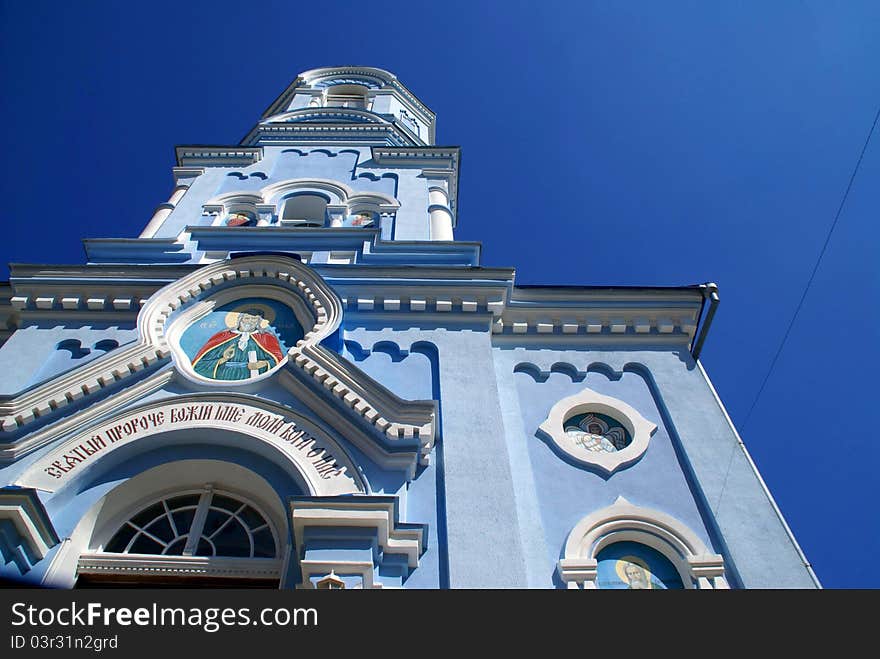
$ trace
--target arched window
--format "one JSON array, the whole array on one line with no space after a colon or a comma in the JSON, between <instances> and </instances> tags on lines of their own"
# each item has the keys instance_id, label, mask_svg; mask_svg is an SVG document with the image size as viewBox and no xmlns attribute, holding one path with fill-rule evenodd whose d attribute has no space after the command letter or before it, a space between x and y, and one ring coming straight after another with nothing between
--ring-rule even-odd
<instances>
[{"instance_id":1,"label":"arched window","mask_svg":"<svg viewBox=\"0 0 880 659\"><path fill-rule=\"evenodd\" d=\"M605 414L594 412L574 415L564 421L564 430L573 440L576 444L591 452L605 452L612 453L622 450L632 442L631 434L615 419Z\"/></svg>"},{"instance_id":2,"label":"arched window","mask_svg":"<svg viewBox=\"0 0 880 659\"><path fill-rule=\"evenodd\" d=\"M277 552L274 536L266 518L252 506L230 495L208 491L201 493L193 493L164 498L143 509L123 524L106 545L105 551L111 553L157 554L175 556L274 558Z\"/></svg>"},{"instance_id":3,"label":"arched window","mask_svg":"<svg viewBox=\"0 0 880 659\"><path fill-rule=\"evenodd\" d=\"M558 563L558 574L569 589L663 589L676 588L699 589L728 589L723 558L711 552L693 531L676 519L660 511L638 507L619 497L613 505L586 516L570 532L565 545L563 557Z\"/></svg>"},{"instance_id":4,"label":"arched window","mask_svg":"<svg viewBox=\"0 0 880 659\"><path fill-rule=\"evenodd\" d=\"M342 226L354 228L374 228L379 226L379 218L378 213L368 209L361 209L359 210L350 212L343 221Z\"/></svg>"},{"instance_id":5,"label":"arched window","mask_svg":"<svg viewBox=\"0 0 880 659\"><path fill-rule=\"evenodd\" d=\"M229 212L224 220L223 224L230 227L256 226L257 222L256 214L252 212L243 210L234 210Z\"/></svg>"},{"instance_id":6,"label":"arched window","mask_svg":"<svg viewBox=\"0 0 880 659\"><path fill-rule=\"evenodd\" d=\"M302 193L290 197L285 200L281 215L281 223L284 225L302 227L325 227L326 211L329 199L321 195L309 193Z\"/></svg>"},{"instance_id":7,"label":"arched window","mask_svg":"<svg viewBox=\"0 0 880 659\"><path fill-rule=\"evenodd\" d=\"M170 493L145 505L141 505L114 527L108 540L94 550L80 554L76 569L76 588L158 586L191 587L246 587L277 588L280 582L282 561L278 536L268 516L255 504L234 493L213 488L209 485L200 490L184 490Z\"/></svg>"},{"instance_id":8,"label":"arched window","mask_svg":"<svg viewBox=\"0 0 880 659\"><path fill-rule=\"evenodd\" d=\"M326 107L337 107L363 109L368 109L367 90L366 86L351 84L345 84L343 85L335 85L328 89L327 94Z\"/></svg>"}]
</instances>

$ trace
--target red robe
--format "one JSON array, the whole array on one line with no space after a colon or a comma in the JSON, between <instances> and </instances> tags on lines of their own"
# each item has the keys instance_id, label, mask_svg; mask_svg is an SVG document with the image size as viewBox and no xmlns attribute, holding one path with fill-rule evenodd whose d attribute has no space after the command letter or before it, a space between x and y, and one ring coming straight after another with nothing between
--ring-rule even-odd
<instances>
[{"instance_id":1,"label":"red robe","mask_svg":"<svg viewBox=\"0 0 880 659\"><path fill-rule=\"evenodd\" d=\"M276 364L282 360L283 356L280 344L277 338L271 332L254 332L249 335L258 345L276 358ZM209 350L233 339L237 341L241 335L237 333L229 330L224 330L213 335L202 347L191 361L193 365Z\"/></svg>"}]
</instances>

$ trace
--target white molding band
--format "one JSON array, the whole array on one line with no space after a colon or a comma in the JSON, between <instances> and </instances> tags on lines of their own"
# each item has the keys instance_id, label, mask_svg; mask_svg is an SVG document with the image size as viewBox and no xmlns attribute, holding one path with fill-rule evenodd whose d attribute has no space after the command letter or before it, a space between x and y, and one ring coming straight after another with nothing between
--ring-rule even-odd
<instances>
[{"instance_id":1,"label":"white molding band","mask_svg":"<svg viewBox=\"0 0 880 659\"><path fill-rule=\"evenodd\" d=\"M25 562L29 565L44 558L52 547L58 544L59 540L51 521L33 489L8 487L0 489L0 521L6 520L11 523L18 537L10 539L13 545L10 550L17 551L16 546L25 550ZM22 573L29 571L29 567L19 567Z\"/></svg>"},{"instance_id":2,"label":"white molding band","mask_svg":"<svg viewBox=\"0 0 880 659\"><path fill-rule=\"evenodd\" d=\"M356 466L338 444L323 433L319 433L306 418L276 404L256 398L224 394L197 394L158 401L121 413L95 426L88 427L56 446L31 465L16 481L17 485L53 492L60 490L103 458L123 446L170 432L195 428L213 430L215 441L219 442L218 432L229 431L244 434L275 449L285 456L301 475L311 493L317 495L332 495L362 493L366 488L361 480Z\"/></svg>"},{"instance_id":3,"label":"white molding band","mask_svg":"<svg viewBox=\"0 0 880 659\"><path fill-rule=\"evenodd\" d=\"M165 556L130 554L122 554L103 552L91 552L80 555L77 564L77 575L88 575L162 576L189 577L197 576L210 577L264 579L280 579L282 563L281 559L172 556Z\"/></svg>"},{"instance_id":4,"label":"white molding band","mask_svg":"<svg viewBox=\"0 0 880 659\"><path fill-rule=\"evenodd\" d=\"M306 548L305 529L319 527L330 528L371 529L375 531L378 544L384 553L405 555L409 570L418 568L419 558L425 549L425 527L421 525L401 525L396 518L396 500L392 497L353 497L330 500L326 498L312 499L295 497L290 503L292 531L294 545L302 555ZM303 580L296 588L312 588L311 577L333 572L338 575L355 574L362 576L364 588L382 587L372 581L375 565L358 561L340 560L312 561L298 558Z\"/></svg>"}]
</instances>

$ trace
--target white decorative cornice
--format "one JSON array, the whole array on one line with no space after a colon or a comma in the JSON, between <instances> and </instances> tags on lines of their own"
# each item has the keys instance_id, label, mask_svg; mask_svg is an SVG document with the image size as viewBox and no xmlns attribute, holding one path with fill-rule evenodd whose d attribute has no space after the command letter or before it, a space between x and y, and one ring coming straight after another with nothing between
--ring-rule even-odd
<instances>
[{"instance_id":1,"label":"white decorative cornice","mask_svg":"<svg viewBox=\"0 0 880 659\"><path fill-rule=\"evenodd\" d=\"M617 287L597 288L513 287L502 313L492 324L493 340L497 344L554 341L582 344L686 344L693 340L699 320L703 299L699 287L671 288L637 288Z\"/></svg>"},{"instance_id":2,"label":"white decorative cornice","mask_svg":"<svg viewBox=\"0 0 880 659\"><path fill-rule=\"evenodd\" d=\"M303 581L296 587L301 588L312 588L310 577L334 571L337 575L356 574L362 577L364 588L381 587L378 583L374 586L373 575L376 565L366 562L354 562L343 560L329 560L317 561L303 560L303 555L307 549L306 530L322 528L348 530L372 529L376 534L376 540L383 554L396 554L405 556L409 570L418 568L419 558L425 550L425 526L418 524L401 524L396 517L396 501L394 497L374 496L357 497L315 498L294 497L290 503L293 543L299 551L298 560Z\"/></svg>"},{"instance_id":3,"label":"white decorative cornice","mask_svg":"<svg viewBox=\"0 0 880 659\"><path fill-rule=\"evenodd\" d=\"M460 147L442 147L438 146L418 147L372 147L372 158L380 165L392 164L399 165L399 161L405 161L412 163L423 164L424 166L437 168L435 160L447 160L452 161L452 168L457 169L460 158Z\"/></svg>"},{"instance_id":4,"label":"white decorative cornice","mask_svg":"<svg viewBox=\"0 0 880 659\"><path fill-rule=\"evenodd\" d=\"M299 121L338 119L344 120L349 119L361 120L366 123L390 126L391 123L379 115L370 111L352 108L324 107L317 108L304 108L290 111L275 115L260 123L264 127L286 122Z\"/></svg>"},{"instance_id":5,"label":"white decorative cornice","mask_svg":"<svg viewBox=\"0 0 880 659\"><path fill-rule=\"evenodd\" d=\"M100 552L82 553L77 564L77 575L88 575L142 577L192 577L196 576L253 579L280 579L281 573L282 561L277 559L263 558L241 558L143 555Z\"/></svg>"},{"instance_id":6,"label":"white decorative cornice","mask_svg":"<svg viewBox=\"0 0 880 659\"><path fill-rule=\"evenodd\" d=\"M0 520L10 521L18 536L17 541L26 551L24 557L28 566L32 560L38 561L45 557L51 548L58 544L59 539L50 519L34 489L7 487L0 489ZM22 572L27 572L28 568L22 565ZM15 551L14 547L6 548Z\"/></svg>"},{"instance_id":7,"label":"white decorative cornice","mask_svg":"<svg viewBox=\"0 0 880 659\"><path fill-rule=\"evenodd\" d=\"M190 184L192 179L196 178L205 172L205 168L201 167L175 167L172 169L175 185L180 185L184 183L188 185Z\"/></svg>"},{"instance_id":8,"label":"white decorative cornice","mask_svg":"<svg viewBox=\"0 0 880 659\"><path fill-rule=\"evenodd\" d=\"M102 390L108 386L125 380L167 358L170 353L164 341L157 345L145 341L139 341L133 345L123 346L109 353L0 404L0 433L8 433L29 425L38 419L48 416L59 409Z\"/></svg>"},{"instance_id":9,"label":"white decorative cornice","mask_svg":"<svg viewBox=\"0 0 880 659\"><path fill-rule=\"evenodd\" d=\"M379 143L388 143L404 145L412 144L413 140L408 133L400 128L396 123L380 124L352 123L348 122L334 123L274 123L262 122L255 127L242 139L242 144L250 144L263 143L271 145L306 144L328 141L343 141L349 146L373 146Z\"/></svg>"},{"instance_id":10,"label":"white decorative cornice","mask_svg":"<svg viewBox=\"0 0 880 659\"><path fill-rule=\"evenodd\" d=\"M176 157L178 165L182 167L211 166L247 166L260 161L263 156L263 147L233 146L211 146L183 145L176 147Z\"/></svg>"},{"instance_id":11,"label":"white decorative cornice","mask_svg":"<svg viewBox=\"0 0 880 659\"><path fill-rule=\"evenodd\" d=\"M300 74L295 83L303 82L310 85L318 81L336 77L355 76L371 77L382 83L390 86L404 96L417 110L426 115L426 119L433 121L435 114L407 88L400 82L396 75L385 70L373 67L329 67L309 70Z\"/></svg>"},{"instance_id":12,"label":"white decorative cornice","mask_svg":"<svg viewBox=\"0 0 880 659\"><path fill-rule=\"evenodd\" d=\"M66 417L31 434L19 441L10 441L0 442L0 462L13 461L46 445L58 438L90 424L99 418L159 390L173 378L174 370L163 370L121 390L111 397L102 399L83 409L75 415Z\"/></svg>"}]
</instances>

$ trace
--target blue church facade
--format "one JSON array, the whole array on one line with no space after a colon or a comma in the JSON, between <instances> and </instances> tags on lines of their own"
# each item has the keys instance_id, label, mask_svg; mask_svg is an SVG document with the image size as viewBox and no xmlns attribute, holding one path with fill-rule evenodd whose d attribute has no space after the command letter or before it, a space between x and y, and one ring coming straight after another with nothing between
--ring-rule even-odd
<instances>
[{"instance_id":1,"label":"blue church facade","mask_svg":"<svg viewBox=\"0 0 880 659\"><path fill-rule=\"evenodd\" d=\"M754 466L698 358L719 298L714 285L634 288L516 286L513 269L481 266L481 244L455 240L460 149L435 144L435 114L391 73L368 67L334 67L304 72L276 99L239 145L177 147L173 192L136 239L87 239L85 265L13 265L0 299L5 325L0 360L0 577L56 587L164 586L303 588L816 588L819 584Z\"/></svg>"}]
</instances>

